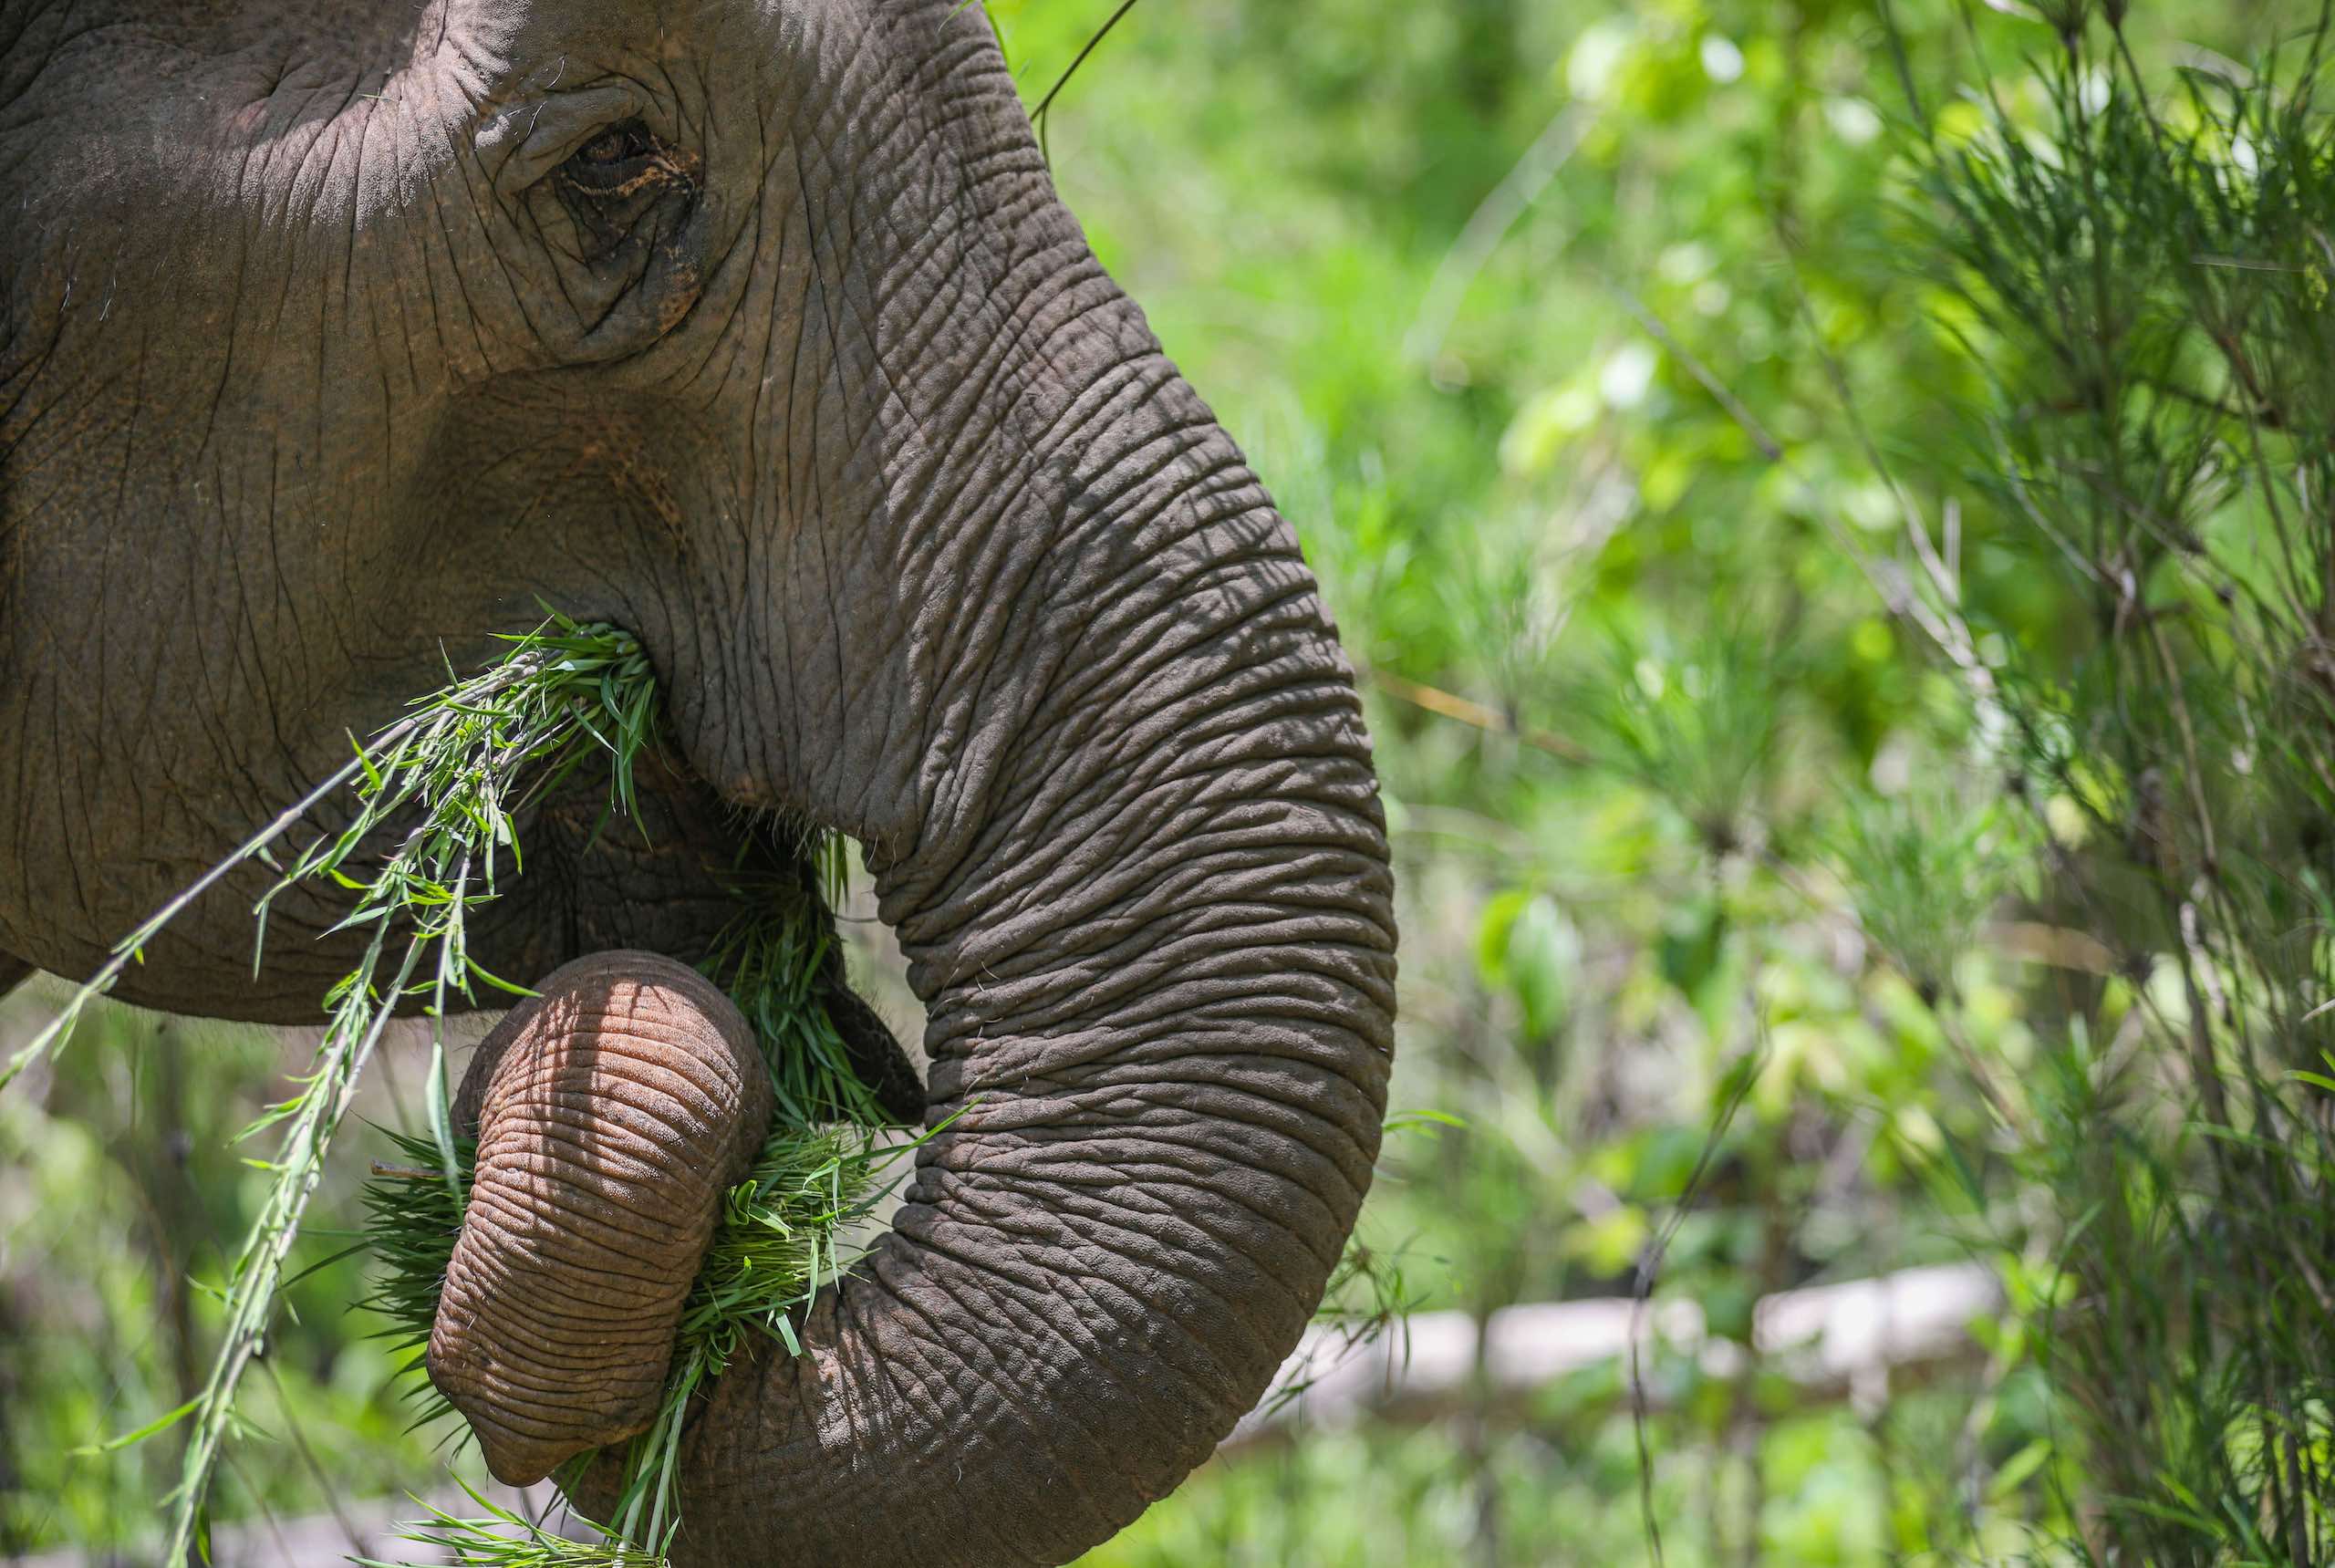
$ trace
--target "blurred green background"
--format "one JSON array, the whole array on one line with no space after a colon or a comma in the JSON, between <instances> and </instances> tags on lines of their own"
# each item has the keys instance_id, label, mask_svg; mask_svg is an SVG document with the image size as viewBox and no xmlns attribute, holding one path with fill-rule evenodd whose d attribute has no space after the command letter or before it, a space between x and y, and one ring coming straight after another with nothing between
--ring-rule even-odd
<instances>
[{"instance_id":1,"label":"blurred green background","mask_svg":"<svg viewBox=\"0 0 2335 1568\"><path fill-rule=\"evenodd\" d=\"M1293 1420L1204 1469L1091 1563L1910 1563L2117 1558L2088 1523L2086 1438L2036 1344L2076 1214L2060 1177L2020 1152L2072 1022L2113 1033L2161 979L2052 903L2050 854L2083 841L2077 805L1996 772L1973 674L2067 655L2093 622L2003 494L1970 477L1993 461L1966 415L1994 390L1971 307L1926 253L1908 88L1937 139L2050 120L2060 37L2026 5L1581 0L1144 0L1087 59L1046 115L1055 175L1097 249L1295 521L1364 679L1396 842L1404 945L1397 1106L1448 1114L1395 1134L1362 1232L1378 1291L1480 1324L1514 1304L1650 1295L1699 1309L1705 1341L1649 1351L1635 1411L1627 1364L1611 1358L1520 1388L1482 1363L1396 1412ZM42 1082L0 1103L0 1552L144 1540L173 1456L71 1451L177 1404L200 1362L206 1303L174 1282L218 1264L262 1187L227 1143L302 1046L112 1013ZM264 1437L237 1449L221 1511L295 1514L442 1483L429 1436L409 1436L345 1263L305 1282L248 1403ZM1776 1293L1946 1262L1974 1266L2000 1295L1944 1355L1830 1387L1756 1352L1753 1304ZM2313 18L2292 0L2185 0L2136 8L2125 30L2142 76L2257 52ZM990 7L1033 107L1112 12L1105 0L994 0ZM1963 665L1894 611L1909 504L1951 547ZM346 1224L358 1154L317 1211ZM418 1096L410 1056L372 1108ZM5 1014L19 1033L43 1005L34 992Z\"/></svg>"}]
</instances>

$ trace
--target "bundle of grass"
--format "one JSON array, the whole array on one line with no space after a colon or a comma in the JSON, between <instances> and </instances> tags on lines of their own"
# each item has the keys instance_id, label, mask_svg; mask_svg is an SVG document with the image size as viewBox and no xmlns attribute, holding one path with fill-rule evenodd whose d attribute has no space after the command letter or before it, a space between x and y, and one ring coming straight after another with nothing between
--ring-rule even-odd
<instances>
[{"instance_id":1,"label":"bundle of grass","mask_svg":"<svg viewBox=\"0 0 2335 1568\"><path fill-rule=\"evenodd\" d=\"M610 1522L586 1521L591 1540L559 1539L472 1494L486 1512L468 1520L432 1509L429 1520L409 1526L401 1538L434 1548L460 1565L647 1564L660 1561L677 1526L676 1467L689 1401L703 1384L722 1373L751 1334L764 1334L800 1353L791 1316L846 1266L836 1239L880 1197L876 1176L901 1149L876 1147L856 1127L778 1126L765 1141L747 1179L727 1190L712 1241L688 1296L657 1419L620 1453L621 1491ZM418 1371L430 1336L471 1181L472 1146L458 1142L457 1195L439 1180L431 1140L391 1133L402 1163L377 1164L366 1191L365 1245L381 1266L381 1280L368 1304L387 1318L409 1374ZM414 1379L425 1423L453 1413L427 1380ZM600 1457L587 1454L562 1477L568 1480Z\"/></svg>"},{"instance_id":2,"label":"bundle of grass","mask_svg":"<svg viewBox=\"0 0 2335 1568\"><path fill-rule=\"evenodd\" d=\"M0 1072L0 1088L66 1038L90 1000L109 990L159 931L236 868L255 860L279 875L255 907L255 966L273 903L295 885L322 882L355 898L336 929L368 935L361 959L324 999L329 1023L298 1094L270 1108L239 1137L281 1128L273 1181L223 1288L225 1334L200 1395L109 1448L191 1423L163 1558L177 1563L207 1547L207 1486L234 1418L236 1388L265 1340L303 1216L361 1074L396 1010L417 998L435 1021L426 1139L406 1137L400 1148L422 1177L374 1183L368 1234L386 1269L376 1303L401 1330L428 1325L467 1190L468 1154L455 1140L447 1096L442 1020L454 999L475 1003L477 985L519 996L525 992L484 971L468 952L469 919L523 863L514 824L526 806L590 765L606 769L609 816L634 817L634 765L654 740L659 711L656 680L645 652L628 633L555 616L482 673L416 701L410 715L352 750L352 759L133 931L39 1035ZM757 1329L793 1343L786 1314L838 1269L835 1233L865 1210L881 1152L860 1128L885 1121L812 992L825 939L795 904L792 916L742 915L714 965L757 1030L780 1095L776 1128L748 1181L728 1192L721 1229L690 1304L660 1417L624 1459L627 1489L617 1523L596 1544L555 1543L493 1511L483 1521L434 1520L413 1537L430 1542L452 1531L462 1563L650 1562L672 1529L673 1467L687 1399ZM296 826L346 789L356 800L351 820L284 866L274 849ZM385 854L377 840L394 823L402 832Z\"/></svg>"}]
</instances>

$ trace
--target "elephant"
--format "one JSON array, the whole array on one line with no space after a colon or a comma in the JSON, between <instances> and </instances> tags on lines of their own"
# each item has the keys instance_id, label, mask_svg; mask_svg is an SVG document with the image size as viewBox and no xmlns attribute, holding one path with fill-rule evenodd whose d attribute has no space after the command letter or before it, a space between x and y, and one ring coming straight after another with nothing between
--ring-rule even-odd
<instances>
[{"instance_id":1,"label":"elephant","mask_svg":"<svg viewBox=\"0 0 2335 1568\"><path fill-rule=\"evenodd\" d=\"M1289 524L1064 208L978 0L0 0L0 984L36 969L72 976L421 694L555 607L636 635L663 682L669 745L639 780L642 833L595 833L598 802L564 793L530 809L526 869L475 922L481 962L523 979L613 950L699 961L733 910L739 836L774 880L802 882L801 828L856 838L925 1009L926 1081L906 1080L870 1025L862 1044L929 1127L890 1232L805 1313L799 1355L763 1346L732 1365L689 1417L677 1563L1059 1563L1114 1534L1180 1482L1260 1397L1314 1311L1371 1181L1392 1060L1396 938L1385 824L1354 676ZM254 973L248 867L150 941L117 995L154 1010L271 1023L308 1022L353 950L327 891L287 897ZM559 1299L613 1300L580 1264Z\"/></svg>"}]
</instances>

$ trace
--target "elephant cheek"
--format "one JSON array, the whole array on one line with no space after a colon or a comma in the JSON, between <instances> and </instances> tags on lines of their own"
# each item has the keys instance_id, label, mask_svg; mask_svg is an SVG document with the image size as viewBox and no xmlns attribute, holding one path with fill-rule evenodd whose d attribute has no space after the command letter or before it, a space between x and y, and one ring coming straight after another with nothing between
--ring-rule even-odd
<instances>
[{"instance_id":1,"label":"elephant cheek","mask_svg":"<svg viewBox=\"0 0 2335 1568\"><path fill-rule=\"evenodd\" d=\"M655 954L599 954L559 969L481 1045L455 1103L456 1128L478 1138L473 1184L425 1357L430 1379L472 1426L493 1476L514 1486L538 1481L573 1455L638 1434L654 1419L686 1297L711 1239L724 1189L749 1170L772 1114L771 1084L749 1028L733 1005L696 971Z\"/></svg>"}]
</instances>

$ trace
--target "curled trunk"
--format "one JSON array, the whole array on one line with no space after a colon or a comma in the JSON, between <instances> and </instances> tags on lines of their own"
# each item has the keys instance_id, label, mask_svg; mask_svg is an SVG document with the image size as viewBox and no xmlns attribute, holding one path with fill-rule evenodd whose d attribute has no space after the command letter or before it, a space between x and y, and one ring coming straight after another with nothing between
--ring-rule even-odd
<instances>
[{"instance_id":1,"label":"curled trunk","mask_svg":"<svg viewBox=\"0 0 2335 1568\"><path fill-rule=\"evenodd\" d=\"M930 1121L955 1117L924 1149L892 1234L808 1315L800 1358L768 1351L724 1376L691 1434L678 1563L1062 1563L1106 1538L1177 1485L1261 1395L1315 1308L1371 1179L1391 1060L1395 936L1382 818L1352 678L1288 530L1190 392L1157 359L1124 382L1122 448L1089 448L1077 461L1140 476L1115 487L1072 481L1109 510L1065 514L1029 600L964 712L965 732L910 821L877 825L869 860L929 1013ZM912 774L934 754L924 741L876 764Z\"/></svg>"},{"instance_id":2,"label":"curled trunk","mask_svg":"<svg viewBox=\"0 0 2335 1568\"><path fill-rule=\"evenodd\" d=\"M511 1486L533 1485L576 1453L618 1442L649 1428L659 1407L682 1307L711 1236L723 1190L749 1171L773 1111L770 1081L751 1032L732 1002L694 970L652 953L612 952L577 961L555 972L480 1045L452 1111L457 1133L477 1140L469 1209L449 1267L426 1359L430 1378L471 1423L492 1474Z\"/></svg>"}]
</instances>

